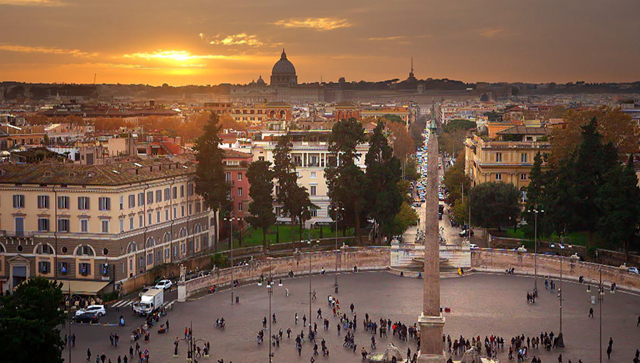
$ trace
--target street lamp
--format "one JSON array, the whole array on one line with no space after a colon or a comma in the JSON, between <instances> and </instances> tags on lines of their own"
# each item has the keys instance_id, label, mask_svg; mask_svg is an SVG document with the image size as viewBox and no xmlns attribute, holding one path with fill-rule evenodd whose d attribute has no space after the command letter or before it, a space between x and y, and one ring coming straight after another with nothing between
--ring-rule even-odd
<instances>
[{"instance_id":1,"label":"street lamp","mask_svg":"<svg viewBox=\"0 0 640 363\"><path fill-rule=\"evenodd\" d=\"M562 329L562 320L563 296L562 288L563 286L563 253L565 246L561 240L559 245L560 249L560 288L558 289L559 311L559 328L558 343L558 347L562 348L564 345Z\"/></svg>"},{"instance_id":2,"label":"street lamp","mask_svg":"<svg viewBox=\"0 0 640 363\"><path fill-rule=\"evenodd\" d=\"M527 211L530 213L534 212L534 292L537 296L538 289L537 288L537 277L538 279L537 270L537 225L538 213L544 213L544 210L539 210L534 208Z\"/></svg>"},{"instance_id":3,"label":"street lamp","mask_svg":"<svg viewBox=\"0 0 640 363\"><path fill-rule=\"evenodd\" d=\"M338 278L338 261L339 257L338 242L338 229L339 213L340 211L344 211L344 208L340 207L336 207L335 210L335 252L336 256L335 263L335 277L334 288L336 294L337 294L339 289Z\"/></svg>"},{"instance_id":4,"label":"street lamp","mask_svg":"<svg viewBox=\"0 0 640 363\"><path fill-rule=\"evenodd\" d=\"M197 342L201 342L205 345L208 343L202 339L194 339L193 334L192 321L190 327L190 332L189 336L182 339L176 340L174 353L174 357L178 357L178 341L183 341L188 344L187 351L187 357L185 361L190 362L194 361L194 358L196 347L195 348Z\"/></svg>"},{"instance_id":5,"label":"street lamp","mask_svg":"<svg viewBox=\"0 0 640 363\"><path fill-rule=\"evenodd\" d=\"M310 250L309 253L309 321L309 334L311 334L312 330L312 326L311 322L312 318L312 278L311 280L312 272L312 250ZM317 245L318 241L314 242L310 240L306 242L311 248L315 248ZM315 245L311 246L312 243L316 243Z\"/></svg>"},{"instance_id":6,"label":"street lamp","mask_svg":"<svg viewBox=\"0 0 640 363\"><path fill-rule=\"evenodd\" d=\"M273 291L271 277L267 286L269 302L269 314L268 318L269 322L269 358L268 362L271 363L272 361L272 335L273 337L272 328L272 299Z\"/></svg>"},{"instance_id":7,"label":"street lamp","mask_svg":"<svg viewBox=\"0 0 640 363\"><path fill-rule=\"evenodd\" d=\"M231 294L231 303L233 306L234 302L234 290L235 286L234 271L234 264L233 247L233 243L232 239L233 235L233 221L238 221L242 218L226 217L222 220L227 221L229 221L230 228L229 243L230 250L231 272L231 287L232 285Z\"/></svg>"},{"instance_id":8,"label":"street lamp","mask_svg":"<svg viewBox=\"0 0 640 363\"><path fill-rule=\"evenodd\" d=\"M273 358L274 354L272 350L273 344L272 340L273 336L272 329L272 324L273 320L272 315L272 306L273 284L274 284L272 276L271 262L271 258L268 257L267 259L269 262L269 277L267 283L267 288L269 304L269 311L268 315L269 323L268 327L269 335L269 358L268 362L271 363ZM262 282L260 280L257 286L262 286ZM278 286L282 286L281 282Z\"/></svg>"},{"instance_id":9,"label":"street lamp","mask_svg":"<svg viewBox=\"0 0 640 363\"><path fill-rule=\"evenodd\" d=\"M598 295L598 299L597 299L599 306L599 362L602 363L602 346L603 348L602 341L602 311L605 293L605 288L604 283L607 281L602 279L602 266L599 270ZM612 283L610 293L615 293L614 285L613 281L609 281ZM587 293L591 292L591 282L587 287Z\"/></svg>"}]
</instances>

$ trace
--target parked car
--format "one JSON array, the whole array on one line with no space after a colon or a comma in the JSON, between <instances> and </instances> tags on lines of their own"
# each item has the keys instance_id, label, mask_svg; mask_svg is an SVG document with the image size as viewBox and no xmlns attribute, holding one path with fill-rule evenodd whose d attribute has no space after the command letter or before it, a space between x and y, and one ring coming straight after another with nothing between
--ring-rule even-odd
<instances>
[{"instance_id":1,"label":"parked car","mask_svg":"<svg viewBox=\"0 0 640 363\"><path fill-rule=\"evenodd\" d=\"M640 274L640 273L637 267L630 267L626 270L629 272L635 274Z\"/></svg>"},{"instance_id":2,"label":"parked car","mask_svg":"<svg viewBox=\"0 0 640 363\"><path fill-rule=\"evenodd\" d=\"M87 307L87 308L76 311L76 316L78 316L85 313L94 313L99 317L106 315L106 310L104 305L91 305Z\"/></svg>"},{"instance_id":3,"label":"parked car","mask_svg":"<svg viewBox=\"0 0 640 363\"><path fill-rule=\"evenodd\" d=\"M100 318L99 314L95 312L84 312L78 315L78 314L72 319L76 322L81 323L98 323Z\"/></svg>"},{"instance_id":4,"label":"parked car","mask_svg":"<svg viewBox=\"0 0 640 363\"><path fill-rule=\"evenodd\" d=\"M154 287L156 289L166 290L170 289L173 285L172 281L166 279L158 282Z\"/></svg>"}]
</instances>

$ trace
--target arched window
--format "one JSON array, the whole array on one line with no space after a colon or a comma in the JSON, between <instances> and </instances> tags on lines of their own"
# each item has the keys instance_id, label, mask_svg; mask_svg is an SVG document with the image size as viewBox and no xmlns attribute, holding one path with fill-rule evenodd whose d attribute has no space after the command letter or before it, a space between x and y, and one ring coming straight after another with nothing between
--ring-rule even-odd
<instances>
[{"instance_id":1,"label":"arched window","mask_svg":"<svg viewBox=\"0 0 640 363\"><path fill-rule=\"evenodd\" d=\"M95 256L95 250L89 245L81 245L77 246L74 252L74 255L79 256Z\"/></svg>"},{"instance_id":2,"label":"arched window","mask_svg":"<svg viewBox=\"0 0 640 363\"><path fill-rule=\"evenodd\" d=\"M168 232L163 236L163 242L170 242L171 240L171 234L172 233Z\"/></svg>"},{"instance_id":3,"label":"arched window","mask_svg":"<svg viewBox=\"0 0 640 363\"><path fill-rule=\"evenodd\" d=\"M46 243L39 243L34 250L34 254L45 255L51 255L55 254L55 252L53 248L50 244Z\"/></svg>"},{"instance_id":4,"label":"arched window","mask_svg":"<svg viewBox=\"0 0 640 363\"><path fill-rule=\"evenodd\" d=\"M0 243L0 253L5 253L6 251L6 250L3 244Z\"/></svg>"},{"instance_id":5,"label":"arched window","mask_svg":"<svg viewBox=\"0 0 640 363\"><path fill-rule=\"evenodd\" d=\"M187 230L186 228L182 228L180 231L180 237L182 238L187 236Z\"/></svg>"},{"instance_id":6,"label":"arched window","mask_svg":"<svg viewBox=\"0 0 640 363\"><path fill-rule=\"evenodd\" d=\"M155 239L153 237L149 237L147 240L146 244L146 248L151 248L155 246Z\"/></svg>"},{"instance_id":7,"label":"arched window","mask_svg":"<svg viewBox=\"0 0 640 363\"><path fill-rule=\"evenodd\" d=\"M136 242L130 242L127 248L127 253L137 252L137 246Z\"/></svg>"},{"instance_id":8,"label":"arched window","mask_svg":"<svg viewBox=\"0 0 640 363\"><path fill-rule=\"evenodd\" d=\"M194 234L196 234L200 232L202 232L202 228L200 224L196 224L194 227Z\"/></svg>"}]
</instances>

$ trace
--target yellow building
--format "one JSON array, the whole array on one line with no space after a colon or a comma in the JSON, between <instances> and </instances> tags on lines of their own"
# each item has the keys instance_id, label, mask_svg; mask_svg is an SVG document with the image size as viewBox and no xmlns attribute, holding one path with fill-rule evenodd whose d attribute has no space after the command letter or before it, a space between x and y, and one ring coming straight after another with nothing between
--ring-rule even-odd
<instances>
[{"instance_id":1,"label":"yellow building","mask_svg":"<svg viewBox=\"0 0 640 363\"><path fill-rule=\"evenodd\" d=\"M480 183L493 181L511 183L522 191L529 185L529 176L535 157L538 152L542 154L550 152L551 145L548 140L549 129L542 127L515 126L496 132L496 139L473 135L465 140L465 173L471 178L473 187Z\"/></svg>"},{"instance_id":2,"label":"yellow building","mask_svg":"<svg viewBox=\"0 0 640 363\"><path fill-rule=\"evenodd\" d=\"M94 293L113 283L112 288L120 281L142 273L157 265L184 260L211 247L214 240L212 223L213 213L206 209L202 200L195 192L194 165L167 161L134 160L128 161L116 161L102 165L83 165L53 162L36 164L0 164L0 277L3 292L11 289L21 282L33 276L42 276L63 281L86 281Z\"/></svg>"}]
</instances>

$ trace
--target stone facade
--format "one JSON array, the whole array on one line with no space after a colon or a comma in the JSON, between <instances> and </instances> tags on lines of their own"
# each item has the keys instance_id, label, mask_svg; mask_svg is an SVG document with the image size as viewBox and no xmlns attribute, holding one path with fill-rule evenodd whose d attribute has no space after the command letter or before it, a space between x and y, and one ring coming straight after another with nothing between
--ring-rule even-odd
<instances>
[{"instance_id":1,"label":"stone facade","mask_svg":"<svg viewBox=\"0 0 640 363\"><path fill-rule=\"evenodd\" d=\"M0 278L5 280L1 290L10 290L25 279L35 276L41 276L62 280L109 281L111 290L120 280L140 274L162 264L184 260L213 247L214 235L213 213L205 209L202 200L195 192L195 184L192 179L195 169L192 165L145 161L95 166L66 164L29 164L0 166L0 200L4 202L0 218Z\"/></svg>"}]
</instances>

